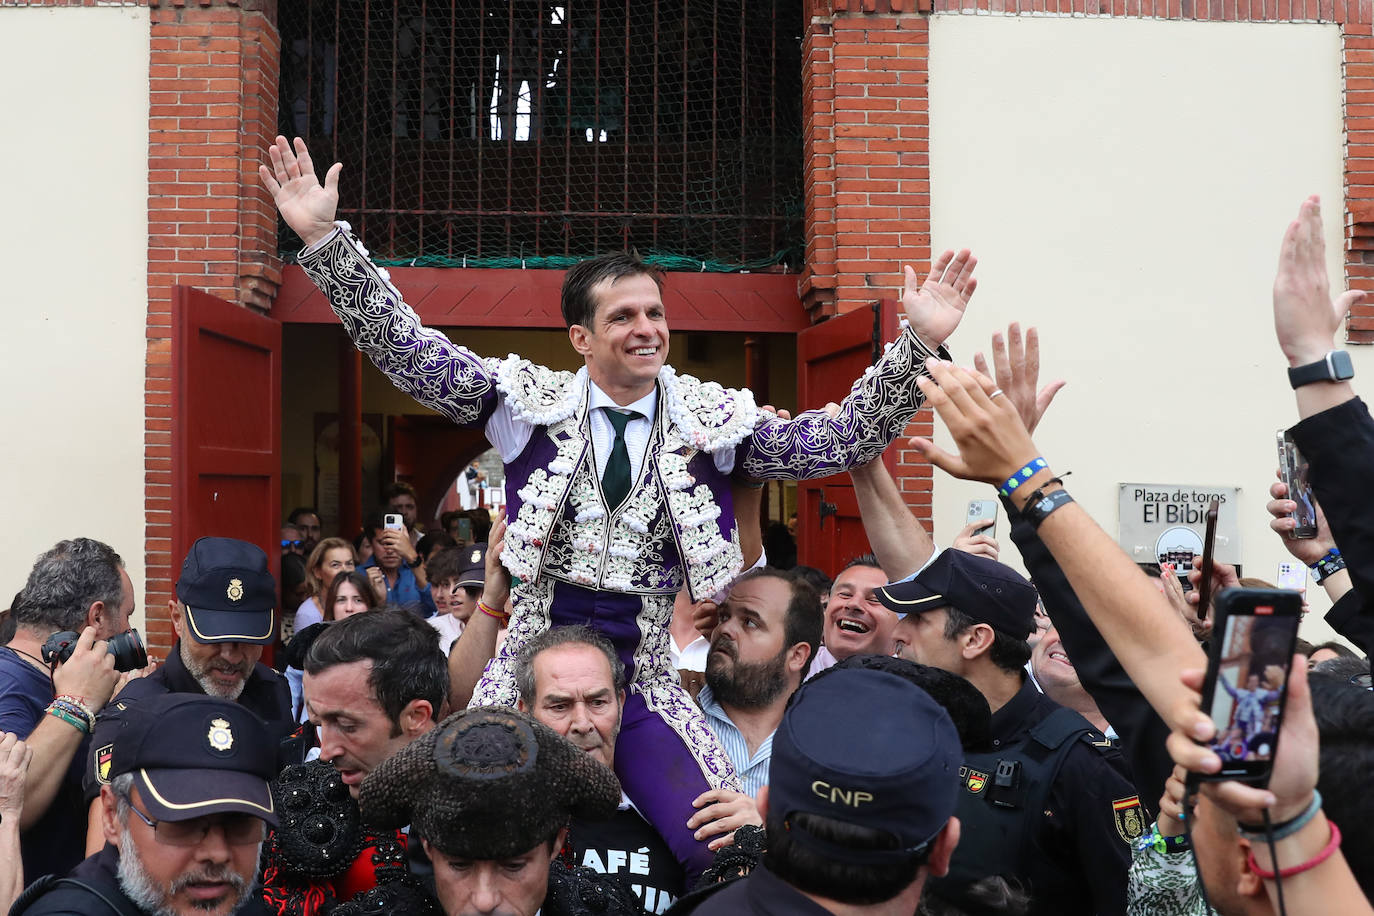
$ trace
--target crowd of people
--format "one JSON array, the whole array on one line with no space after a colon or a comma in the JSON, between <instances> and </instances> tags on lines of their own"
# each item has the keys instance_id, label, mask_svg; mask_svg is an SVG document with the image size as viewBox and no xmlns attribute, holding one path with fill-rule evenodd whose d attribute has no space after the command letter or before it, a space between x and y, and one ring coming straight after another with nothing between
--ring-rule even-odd
<instances>
[{"instance_id":1,"label":"crowd of people","mask_svg":"<svg viewBox=\"0 0 1374 916\"><path fill-rule=\"evenodd\" d=\"M977 285L969 252L946 252L923 281L907 270L905 329L843 402L797 415L757 407L750 396L672 372L658 276L631 256L601 257L569 269L562 299L571 342L587 367L559 374L516 357L485 361L422 325L343 223L334 223L339 166L319 179L303 144L278 139L263 177L285 220L307 243L301 261L358 344L396 384L456 422L484 430L506 464L507 513L466 510L462 536L420 530L414 491L400 484L385 494L387 512L354 540L326 535L311 508L290 513L281 543L295 570L276 582L261 548L208 532L188 550L168 610L177 641L153 667L127 630L135 589L112 547L84 537L63 541L40 555L8 615L14 628L0 659L0 837L0 896L16 914L723 914L1368 914L1374 886L1374 813L1365 788L1374 742L1369 660L1341 643L1306 645L1282 679L1264 665L1243 683L1220 679L1238 707L1237 730L1274 730L1278 748L1264 780L1217 780L1227 739L1200 704L1217 607L1201 604L1203 569L1141 568L1083 511L1032 437L1061 383L1038 386L1039 339L1014 324L965 369L944 349ZM1320 518L1315 539L1289 539L1294 505L1282 483L1270 490L1271 527L1334 599L1328 622L1362 653L1374 638L1374 550L1356 476L1374 460L1374 421L1330 353L1354 293L1329 295L1317 202L1309 199L1285 235L1272 306L1279 346L1297 375L1294 436L1308 461ZM923 403L934 408L958 452L919 438L908 443L944 473L993 485L1029 579L999 560L1004 546L978 521L941 550L907 507L880 457ZM832 571L796 567L783 530L762 530L761 483L844 472L852 478L871 551ZM1232 567L1215 565L1209 603L1241 583ZM1272 692L1281 679L1288 695L1280 718Z\"/></svg>"}]
</instances>

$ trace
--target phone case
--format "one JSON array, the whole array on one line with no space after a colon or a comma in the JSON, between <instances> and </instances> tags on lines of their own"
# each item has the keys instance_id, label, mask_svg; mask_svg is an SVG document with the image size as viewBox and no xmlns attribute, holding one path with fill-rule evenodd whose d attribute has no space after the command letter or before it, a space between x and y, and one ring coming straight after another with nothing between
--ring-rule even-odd
<instances>
[{"instance_id":1,"label":"phone case","mask_svg":"<svg viewBox=\"0 0 1374 916\"><path fill-rule=\"evenodd\" d=\"M1289 515L1297 521L1297 527L1287 535L1289 539L1302 539L1315 537L1317 532L1316 507L1309 480L1309 465L1286 430L1279 430L1277 435L1280 475L1288 490L1288 498L1297 503L1297 508Z\"/></svg>"}]
</instances>

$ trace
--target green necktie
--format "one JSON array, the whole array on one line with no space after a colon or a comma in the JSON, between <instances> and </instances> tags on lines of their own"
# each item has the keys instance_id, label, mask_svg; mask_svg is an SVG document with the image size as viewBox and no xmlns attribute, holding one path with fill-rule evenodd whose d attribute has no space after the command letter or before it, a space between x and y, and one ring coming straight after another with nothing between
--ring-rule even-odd
<instances>
[{"instance_id":1,"label":"green necktie","mask_svg":"<svg viewBox=\"0 0 1374 916\"><path fill-rule=\"evenodd\" d=\"M624 436L625 428L629 422L643 415L635 411L622 411L610 408L604 408L605 417L609 420L615 431L615 437L601 481L608 508L613 510L623 502L631 488L631 466Z\"/></svg>"}]
</instances>

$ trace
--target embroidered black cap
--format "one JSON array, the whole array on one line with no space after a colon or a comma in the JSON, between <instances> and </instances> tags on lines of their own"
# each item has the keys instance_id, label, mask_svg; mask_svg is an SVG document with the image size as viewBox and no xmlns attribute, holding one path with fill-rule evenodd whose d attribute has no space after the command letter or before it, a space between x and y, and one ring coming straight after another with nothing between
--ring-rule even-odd
<instances>
[{"instance_id":1,"label":"embroidered black cap","mask_svg":"<svg viewBox=\"0 0 1374 916\"><path fill-rule=\"evenodd\" d=\"M364 821L380 827L412 826L412 837L422 837L446 855L483 860L517 856L552 838L571 818L598 820L613 817L621 799L620 784L611 770L558 734L527 715L506 708L488 707L459 711L379 765L362 782L358 801Z\"/></svg>"},{"instance_id":2,"label":"embroidered black cap","mask_svg":"<svg viewBox=\"0 0 1374 916\"><path fill-rule=\"evenodd\" d=\"M959 736L948 714L925 691L901 677L884 671L857 668L835 670L800 687L774 736L770 766L769 810L780 815L789 836L825 855L850 864L871 865L904 861L923 851L956 810L962 752ZM891 834L894 842L892 849L851 849L817 837L792 820L797 813L814 814Z\"/></svg>"},{"instance_id":3,"label":"embroidered black cap","mask_svg":"<svg viewBox=\"0 0 1374 916\"><path fill-rule=\"evenodd\" d=\"M107 735L110 744L97 750L96 757L108 755L101 782L132 772L146 813L155 820L178 821L224 812L248 813L275 825L277 820L269 784L276 772L276 745L264 724L248 709L232 701L192 694L173 693L153 695L121 703L116 728L98 733L97 742Z\"/></svg>"},{"instance_id":4,"label":"embroidered black cap","mask_svg":"<svg viewBox=\"0 0 1374 916\"><path fill-rule=\"evenodd\" d=\"M484 541L460 549L463 555L464 567L459 576L457 585L462 586L480 588L484 586L487 545Z\"/></svg>"},{"instance_id":5,"label":"embroidered black cap","mask_svg":"<svg viewBox=\"0 0 1374 916\"><path fill-rule=\"evenodd\" d=\"M946 549L913 579L888 584L874 590L881 603L900 616L951 606L967 616L1015 639L1026 640L1035 628L1034 616L1038 596L1032 584L1010 567L987 558L952 549Z\"/></svg>"},{"instance_id":6,"label":"embroidered black cap","mask_svg":"<svg viewBox=\"0 0 1374 916\"><path fill-rule=\"evenodd\" d=\"M177 598L185 605L189 633L199 643L234 642L268 644L275 640L275 622L276 584L269 571L267 557L259 547L241 540L216 537L202 537L193 544L185 559L176 587Z\"/></svg>"}]
</instances>

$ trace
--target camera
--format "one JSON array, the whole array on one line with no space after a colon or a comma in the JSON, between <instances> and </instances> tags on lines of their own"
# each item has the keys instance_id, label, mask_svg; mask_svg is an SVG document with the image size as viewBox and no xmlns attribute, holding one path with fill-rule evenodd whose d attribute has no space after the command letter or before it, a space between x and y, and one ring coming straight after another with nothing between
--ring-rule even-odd
<instances>
[{"instance_id":1,"label":"camera","mask_svg":"<svg viewBox=\"0 0 1374 916\"><path fill-rule=\"evenodd\" d=\"M107 644L108 652L115 657L115 670L122 672L140 669L146 666L148 662L147 653L137 629L131 629L110 638ZM40 650L44 662L51 666L66 662L73 653L80 634L72 631L57 632L49 637Z\"/></svg>"}]
</instances>

